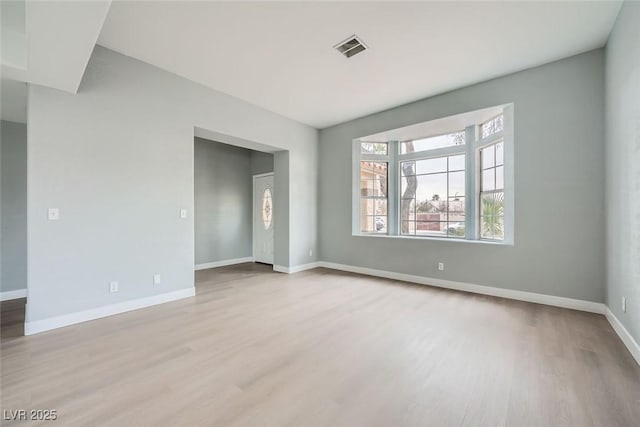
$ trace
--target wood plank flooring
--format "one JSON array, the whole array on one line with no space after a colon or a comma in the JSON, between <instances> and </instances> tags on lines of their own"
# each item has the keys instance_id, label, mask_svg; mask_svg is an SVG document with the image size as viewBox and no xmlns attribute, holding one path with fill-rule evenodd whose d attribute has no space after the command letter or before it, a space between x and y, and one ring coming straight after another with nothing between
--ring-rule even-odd
<instances>
[{"instance_id":1,"label":"wood plank flooring","mask_svg":"<svg viewBox=\"0 0 640 427\"><path fill-rule=\"evenodd\" d=\"M1 409L56 409L58 421L34 423L40 425L89 426L100 425L125 426L546 426L640 426L640 369L603 316L587 313L321 269L290 275L273 273L268 266L247 264L196 272L197 297L105 318L28 337L21 336L23 300L2 303L1 376Z\"/></svg>"}]
</instances>

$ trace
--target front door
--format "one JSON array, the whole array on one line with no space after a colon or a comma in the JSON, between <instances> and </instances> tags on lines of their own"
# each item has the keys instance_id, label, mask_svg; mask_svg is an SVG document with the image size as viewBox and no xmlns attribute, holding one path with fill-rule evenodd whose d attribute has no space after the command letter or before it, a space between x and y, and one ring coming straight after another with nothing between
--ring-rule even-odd
<instances>
[{"instance_id":1,"label":"front door","mask_svg":"<svg viewBox=\"0 0 640 427\"><path fill-rule=\"evenodd\" d=\"M256 262L272 264L274 260L273 227L273 174L262 175L254 176L254 203L253 246L253 255Z\"/></svg>"}]
</instances>

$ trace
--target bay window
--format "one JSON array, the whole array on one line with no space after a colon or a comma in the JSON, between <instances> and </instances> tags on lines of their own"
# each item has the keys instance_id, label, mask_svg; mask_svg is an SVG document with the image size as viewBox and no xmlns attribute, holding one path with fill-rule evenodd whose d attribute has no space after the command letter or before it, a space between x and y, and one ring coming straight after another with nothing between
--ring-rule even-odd
<instances>
[{"instance_id":1,"label":"bay window","mask_svg":"<svg viewBox=\"0 0 640 427\"><path fill-rule=\"evenodd\" d=\"M477 240L513 243L513 119L512 106L508 105L473 112L398 129L354 140L354 189L354 202L353 229L355 235L386 235L400 237L442 238L464 240Z\"/></svg>"}]
</instances>

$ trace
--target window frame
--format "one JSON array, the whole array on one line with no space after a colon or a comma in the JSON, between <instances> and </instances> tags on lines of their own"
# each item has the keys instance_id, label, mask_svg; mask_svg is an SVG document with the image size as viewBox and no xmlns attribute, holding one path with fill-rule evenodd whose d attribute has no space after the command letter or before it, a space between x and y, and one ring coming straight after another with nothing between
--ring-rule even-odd
<instances>
[{"instance_id":1,"label":"window frame","mask_svg":"<svg viewBox=\"0 0 640 427\"><path fill-rule=\"evenodd\" d=\"M359 170L362 174L362 163L368 162L371 163L385 163L387 167L386 185L386 195L382 196L370 195L362 196L362 189L360 186L360 216L359 221L362 221L362 200L370 200L374 201L374 215L366 215L366 217L373 216L374 218L374 229L375 227L375 218L383 216L375 214L375 208L376 204L375 201L380 200L386 201L387 205L387 213L384 215L387 229L388 231L389 215L389 170L388 172L389 164L386 160L375 159L377 160L363 159L361 157ZM386 234L389 232L367 231L362 231L362 222L359 222L360 226L360 232L364 234ZM382 154L377 156L382 157ZM389 147L387 144L387 150ZM362 181L360 178L360 184Z\"/></svg>"},{"instance_id":2,"label":"window frame","mask_svg":"<svg viewBox=\"0 0 640 427\"><path fill-rule=\"evenodd\" d=\"M361 151L361 144L371 142L362 140L354 140L353 149L353 157L354 161L353 174L354 191L352 211L352 225L353 235L364 235L368 236L375 235L389 235L390 225L396 221L391 220L393 208L391 205L391 190L392 185L396 185L395 181L391 177L391 169L392 163L390 160L392 156L390 152L394 147L387 141L387 155L377 154L363 154ZM363 197L361 194L360 181L361 183L361 162L374 162L387 163L387 192L386 196L387 206L386 233L378 232L370 232L362 231L361 217L361 199L385 199L382 197Z\"/></svg>"},{"instance_id":3,"label":"window frame","mask_svg":"<svg viewBox=\"0 0 640 427\"><path fill-rule=\"evenodd\" d=\"M398 154L396 159L398 172L398 183L401 185L396 189L397 193L396 196L401 206L402 196L402 171L399 165L403 162L412 161L416 162L423 160L447 158L447 170L443 172L438 172L427 174L416 174L416 176L440 174L447 174L447 194L444 196L448 204L449 200L448 188L449 184L449 162L448 158L452 156L464 155L466 160L466 134L465 136L465 144L417 152L406 154ZM458 239L462 240L466 239L466 231L464 236L449 236L447 232L447 236L432 235L402 234L401 229L402 225L399 219L398 236L401 237L433 238L448 239ZM465 219L465 231L467 222L466 219L467 212L466 190L467 186L466 177L467 173L466 169L467 165L465 160ZM447 221L443 221L448 224L449 211L447 208ZM455 130L447 133L448 134L460 132ZM416 216L417 214L417 198L416 200ZM398 212L398 218L402 213ZM400 141L397 148L400 148Z\"/></svg>"},{"instance_id":4,"label":"window frame","mask_svg":"<svg viewBox=\"0 0 640 427\"><path fill-rule=\"evenodd\" d=\"M362 138L357 138L352 141L352 236L369 236L432 241L467 242L507 245L514 245L515 239L514 232L515 228L514 159L514 109L513 104L502 105L503 130L481 139L481 128L483 124L495 119L498 115L465 128L465 144L410 153L401 154L401 143L406 141L387 140L387 155L361 154L360 142L372 142ZM400 163L405 161L437 158L465 154L465 236L411 235L401 235L400 212L402 194L401 187L402 180ZM481 238L481 181L482 169L480 155L480 149L503 140L504 172L504 240ZM360 161L375 161L387 163L387 232L361 232L360 215ZM421 136L412 140L424 139L462 131L453 127L448 132Z\"/></svg>"}]
</instances>

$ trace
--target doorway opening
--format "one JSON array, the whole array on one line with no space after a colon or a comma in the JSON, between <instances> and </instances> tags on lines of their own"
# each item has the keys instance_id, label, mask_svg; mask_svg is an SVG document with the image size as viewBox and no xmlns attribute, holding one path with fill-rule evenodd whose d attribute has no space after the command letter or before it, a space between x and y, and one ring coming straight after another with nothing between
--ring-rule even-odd
<instances>
[{"instance_id":1,"label":"doorway opening","mask_svg":"<svg viewBox=\"0 0 640 427\"><path fill-rule=\"evenodd\" d=\"M278 173L275 159L279 155L288 160L287 151L269 152L262 144L256 147L238 144L236 140L223 142L218 139L201 137L196 133L194 140L194 262L196 271L233 266L239 267L227 270L236 274L241 270L254 271L258 263L272 271L278 257L277 235L278 231L278 197L288 197L285 187L281 194L277 191ZM199 276L207 276L204 272L196 274L196 283Z\"/></svg>"},{"instance_id":2,"label":"doorway opening","mask_svg":"<svg viewBox=\"0 0 640 427\"><path fill-rule=\"evenodd\" d=\"M273 206L273 196L274 178L273 173L266 173L253 176L253 257L255 262L274 265L274 241L273 218L274 209Z\"/></svg>"}]
</instances>

